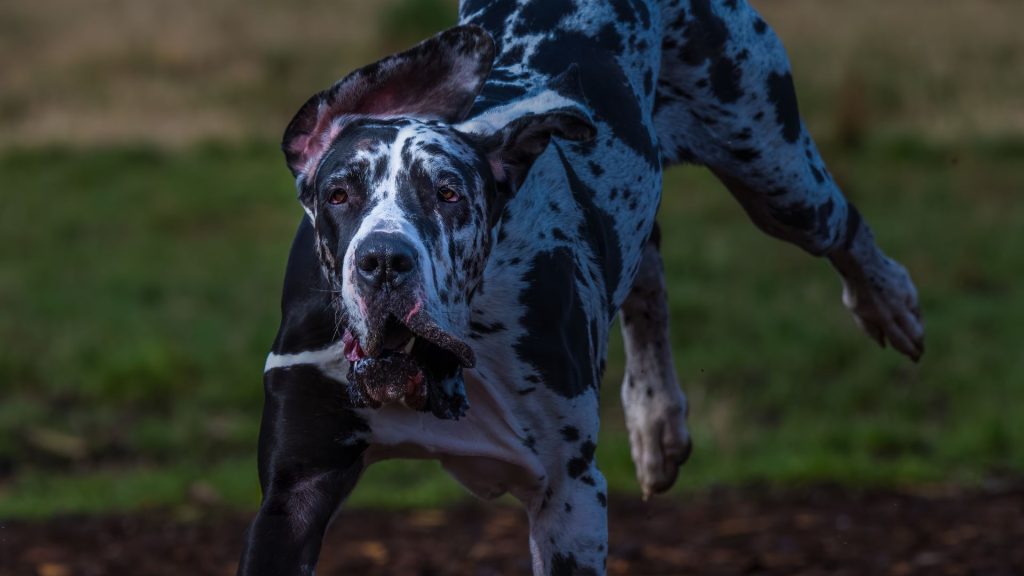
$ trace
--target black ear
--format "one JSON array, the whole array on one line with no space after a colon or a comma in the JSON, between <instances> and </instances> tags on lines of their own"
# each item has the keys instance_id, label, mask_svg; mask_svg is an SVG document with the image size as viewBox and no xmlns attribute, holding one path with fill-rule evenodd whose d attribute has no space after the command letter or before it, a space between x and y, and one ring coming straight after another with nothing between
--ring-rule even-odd
<instances>
[{"instance_id":1,"label":"black ear","mask_svg":"<svg viewBox=\"0 0 1024 576\"><path fill-rule=\"evenodd\" d=\"M329 88L311 97L300 109L286 128L282 143L288 166L296 177L303 177L316 164L333 139L348 121L360 116L407 117L456 123L465 118L490 71L494 55L494 46L490 35L480 27L469 25L451 28L407 50L355 71Z\"/></svg>"},{"instance_id":2,"label":"black ear","mask_svg":"<svg viewBox=\"0 0 1024 576\"><path fill-rule=\"evenodd\" d=\"M596 129L590 116L583 104L584 99L579 84L577 67L573 65L568 71L557 77L545 88L509 104L490 110L455 127L486 151L495 179L516 189L521 185L534 161L547 147L552 137L578 142L592 139L596 134Z\"/></svg>"}]
</instances>

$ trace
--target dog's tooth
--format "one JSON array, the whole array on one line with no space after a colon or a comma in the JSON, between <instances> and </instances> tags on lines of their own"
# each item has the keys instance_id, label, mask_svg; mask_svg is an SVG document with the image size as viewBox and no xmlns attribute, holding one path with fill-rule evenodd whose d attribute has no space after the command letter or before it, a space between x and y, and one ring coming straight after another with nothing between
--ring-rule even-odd
<instances>
[{"instance_id":1,"label":"dog's tooth","mask_svg":"<svg viewBox=\"0 0 1024 576\"><path fill-rule=\"evenodd\" d=\"M411 353L411 351L414 345L416 339L414 335L404 347L404 353L407 354Z\"/></svg>"}]
</instances>

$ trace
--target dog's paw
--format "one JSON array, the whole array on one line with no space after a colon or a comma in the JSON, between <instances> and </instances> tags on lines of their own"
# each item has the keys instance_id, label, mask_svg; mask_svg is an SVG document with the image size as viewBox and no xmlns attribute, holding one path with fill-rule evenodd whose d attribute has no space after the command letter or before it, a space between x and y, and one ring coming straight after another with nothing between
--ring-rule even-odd
<instances>
[{"instance_id":1,"label":"dog's paw","mask_svg":"<svg viewBox=\"0 0 1024 576\"><path fill-rule=\"evenodd\" d=\"M924 352L924 328L916 289L906 269L899 263L879 253L854 273L843 273L843 303L852 313L857 324L883 348L887 343L916 362Z\"/></svg>"},{"instance_id":2,"label":"dog's paw","mask_svg":"<svg viewBox=\"0 0 1024 576\"><path fill-rule=\"evenodd\" d=\"M692 444L687 425L686 398L675 388L649 397L645 391L636 398L623 398L631 449L631 455L635 465L637 478L645 500L653 494L663 493L673 486L677 478L680 466L687 460L691 452Z\"/></svg>"}]
</instances>

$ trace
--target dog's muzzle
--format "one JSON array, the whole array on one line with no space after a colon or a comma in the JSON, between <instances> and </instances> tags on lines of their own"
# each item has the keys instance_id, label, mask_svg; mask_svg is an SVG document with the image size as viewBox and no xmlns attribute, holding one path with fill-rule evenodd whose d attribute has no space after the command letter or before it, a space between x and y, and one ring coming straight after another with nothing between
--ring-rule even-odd
<instances>
[{"instance_id":1,"label":"dog's muzzle","mask_svg":"<svg viewBox=\"0 0 1024 576\"><path fill-rule=\"evenodd\" d=\"M400 403L417 410L429 411L443 419L457 419L464 415L467 405L462 369L474 366L476 357L469 345L440 326L425 309L419 282L420 273L416 249L398 234L373 233L355 251L356 283L364 303L365 337L358 338L348 330L343 337L344 353L350 364L348 375L351 400L354 406L376 408L388 404Z\"/></svg>"}]
</instances>

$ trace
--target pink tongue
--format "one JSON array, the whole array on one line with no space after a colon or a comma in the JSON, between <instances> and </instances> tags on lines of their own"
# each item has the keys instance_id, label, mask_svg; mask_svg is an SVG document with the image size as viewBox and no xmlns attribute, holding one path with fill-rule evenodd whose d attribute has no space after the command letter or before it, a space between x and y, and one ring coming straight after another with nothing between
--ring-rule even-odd
<instances>
[{"instance_id":1,"label":"pink tongue","mask_svg":"<svg viewBox=\"0 0 1024 576\"><path fill-rule=\"evenodd\" d=\"M365 357L358 341L351 333L346 331L343 337L343 353L346 359L351 362L355 362Z\"/></svg>"}]
</instances>

